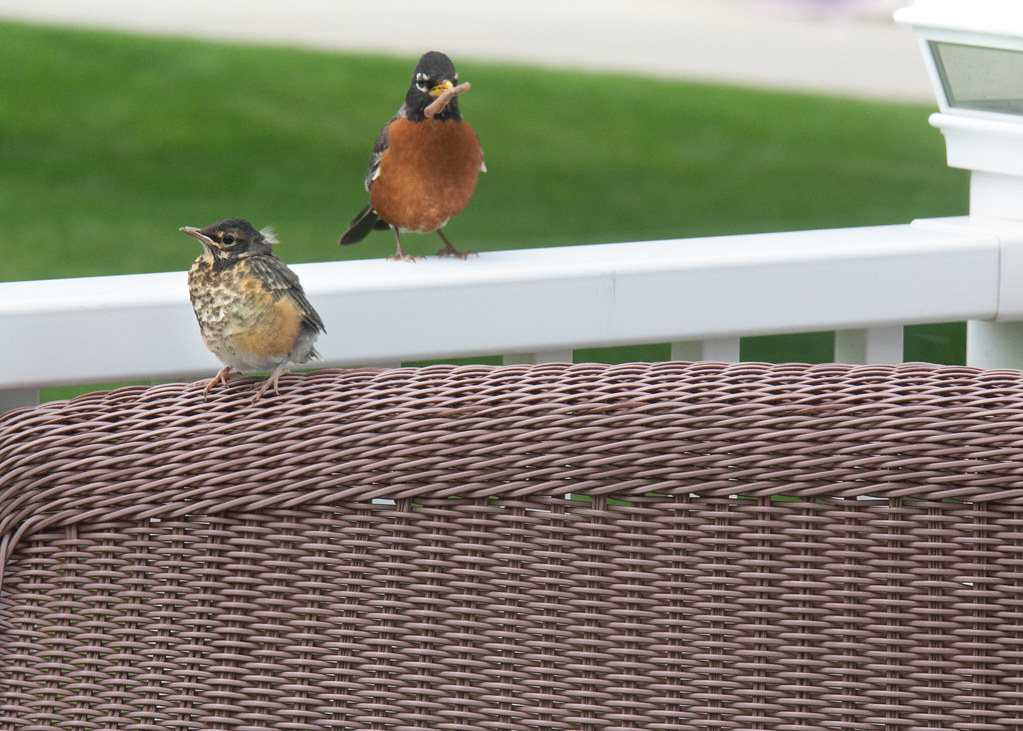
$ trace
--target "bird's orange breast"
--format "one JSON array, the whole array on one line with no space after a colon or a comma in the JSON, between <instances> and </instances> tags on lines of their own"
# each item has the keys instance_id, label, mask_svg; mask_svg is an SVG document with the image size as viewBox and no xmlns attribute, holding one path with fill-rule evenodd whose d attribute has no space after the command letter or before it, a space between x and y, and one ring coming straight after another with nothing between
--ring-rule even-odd
<instances>
[{"instance_id":1,"label":"bird's orange breast","mask_svg":"<svg viewBox=\"0 0 1023 731\"><path fill-rule=\"evenodd\" d=\"M379 172L370 189L372 207L383 220L402 229L424 232L435 231L464 208L474 193L483 160L483 154L476 134L468 122L451 120L415 122L399 119L390 124L388 149L380 160Z\"/></svg>"}]
</instances>

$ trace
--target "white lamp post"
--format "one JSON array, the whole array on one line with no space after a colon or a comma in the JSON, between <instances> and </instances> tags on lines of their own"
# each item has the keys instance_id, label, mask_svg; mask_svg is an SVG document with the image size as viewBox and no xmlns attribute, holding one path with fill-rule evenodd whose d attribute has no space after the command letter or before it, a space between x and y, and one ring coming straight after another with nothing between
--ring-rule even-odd
<instances>
[{"instance_id":1,"label":"white lamp post","mask_svg":"<svg viewBox=\"0 0 1023 731\"><path fill-rule=\"evenodd\" d=\"M914 27L935 92L939 109L929 120L945 137L949 166L970 170L970 216L953 225L962 225L998 237L1003 248L998 313L995 321L969 322L967 362L980 367L1023 367L1023 171L1023 0L915 0L913 5L896 11L895 20Z\"/></svg>"}]
</instances>

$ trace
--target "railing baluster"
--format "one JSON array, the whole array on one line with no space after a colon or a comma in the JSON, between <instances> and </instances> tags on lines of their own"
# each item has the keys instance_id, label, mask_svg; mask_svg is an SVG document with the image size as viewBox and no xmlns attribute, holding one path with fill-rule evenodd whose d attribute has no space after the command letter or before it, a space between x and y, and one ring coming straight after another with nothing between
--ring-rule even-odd
<instances>
[{"instance_id":1,"label":"railing baluster","mask_svg":"<svg viewBox=\"0 0 1023 731\"><path fill-rule=\"evenodd\" d=\"M524 353L508 354L502 357L504 365L521 364L533 364L557 362L562 362L571 363L573 360L573 351L570 349L559 349L555 350L541 351L529 353Z\"/></svg>"},{"instance_id":2,"label":"railing baluster","mask_svg":"<svg viewBox=\"0 0 1023 731\"><path fill-rule=\"evenodd\" d=\"M834 358L836 362L855 364L895 364L903 362L903 348L904 328L900 325L836 331Z\"/></svg>"},{"instance_id":3,"label":"railing baluster","mask_svg":"<svg viewBox=\"0 0 1023 731\"><path fill-rule=\"evenodd\" d=\"M700 341L686 341L684 342L674 342L670 344L670 359L673 361L697 361L702 360L702 350Z\"/></svg>"},{"instance_id":4,"label":"railing baluster","mask_svg":"<svg viewBox=\"0 0 1023 731\"><path fill-rule=\"evenodd\" d=\"M679 342L671 343L670 356L672 360L685 361L698 361L696 360L727 362L738 362L740 358L740 337L726 337L724 338L714 338L697 341Z\"/></svg>"},{"instance_id":5,"label":"railing baluster","mask_svg":"<svg viewBox=\"0 0 1023 731\"><path fill-rule=\"evenodd\" d=\"M999 369L1006 368L1019 369L1023 368L1023 322L995 322L970 320L967 324L966 364L973 367Z\"/></svg>"}]
</instances>

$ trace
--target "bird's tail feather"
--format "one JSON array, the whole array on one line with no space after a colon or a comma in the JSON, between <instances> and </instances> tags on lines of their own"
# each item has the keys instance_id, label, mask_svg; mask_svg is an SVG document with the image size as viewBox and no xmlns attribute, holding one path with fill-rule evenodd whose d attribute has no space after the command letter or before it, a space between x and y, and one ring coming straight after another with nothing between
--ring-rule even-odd
<instances>
[{"instance_id":1,"label":"bird's tail feather","mask_svg":"<svg viewBox=\"0 0 1023 731\"><path fill-rule=\"evenodd\" d=\"M381 220L371 205L368 205L360 211L350 223L346 231L342 235L339 240L339 245L347 245L357 243L363 240L372 230L380 228L387 228L387 224Z\"/></svg>"}]
</instances>

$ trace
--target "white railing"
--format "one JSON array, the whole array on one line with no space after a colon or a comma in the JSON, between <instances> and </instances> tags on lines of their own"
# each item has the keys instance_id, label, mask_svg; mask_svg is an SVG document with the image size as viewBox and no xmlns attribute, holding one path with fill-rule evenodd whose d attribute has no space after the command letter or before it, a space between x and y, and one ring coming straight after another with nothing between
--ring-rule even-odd
<instances>
[{"instance_id":1,"label":"white railing","mask_svg":"<svg viewBox=\"0 0 1023 731\"><path fill-rule=\"evenodd\" d=\"M904 225L493 252L465 261L431 259L414 264L362 261L293 265L328 331L318 342L323 367L393 364L407 361L501 354L507 363L571 360L573 348L669 342L673 359L738 360L740 336L836 330L836 361L856 363L889 363L902 361L902 327L908 324L974 320L1023 319L1023 310L1011 306L1023 291L1023 261L1023 222L991 218L927 219ZM184 272L107 277L0 283L0 410L37 402L39 387L135 380L191 380L212 375L220 366L202 344L190 305ZM978 361L1018 356L1012 334L995 326L970 330L969 354Z\"/></svg>"}]
</instances>

